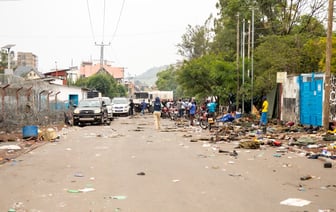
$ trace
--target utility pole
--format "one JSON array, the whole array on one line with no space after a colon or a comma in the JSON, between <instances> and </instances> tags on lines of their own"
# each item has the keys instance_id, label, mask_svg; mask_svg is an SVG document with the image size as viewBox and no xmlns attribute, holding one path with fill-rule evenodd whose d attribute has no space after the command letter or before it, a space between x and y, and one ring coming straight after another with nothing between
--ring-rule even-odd
<instances>
[{"instance_id":1,"label":"utility pole","mask_svg":"<svg viewBox=\"0 0 336 212\"><path fill-rule=\"evenodd\" d=\"M111 43L105 44L103 42L100 44L95 43L96 46L100 46L101 47L100 58L100 68L102 69L103 68L104 60L104 46L109 46L110 44Z\"/></svg>"},{"instance_id":2,"label":"utility pole","mask_svg":"<svg viewBox=\"0 0 336 212\"><path fill-rule=\"evenodd\" d=\"M240 23L239 16L239 12L237 15L237 45L236 49L237 48L236 62L237 74L237 86L236 107L236 111L240 110L239 109L239 84L240 80L239 75L240 77L239 72L239 56L240 42L239 44L240 38L240 26L239 28Z\"/></svg>"},{"instance_id":3,"label":"utility pole","mask_svg":"<svg viewBox=\"0 0 336 212\"><path fill-rule=\"evenodd\" d=\"M252 22L251 45L252 45L251 48L251 112L253 111L254 101L253 102L254 94L253 96L254 88L254 53L253 55L254 51L254 6L253 4L252 11L252 19L251 23Z\"/></svg>"},{"instance_id":4,"label":"utility pole","mask_svg":"<svg viewBox=\"0 0 336 212\"><path fill-rule=\"evenodd\" d=\"M245 86L244 87L245 79L245 19L243 19L243 23L242 36L242 86L243 90L242 97L242 114L244 114L244 110L245 92L244 88Z\"/></svg>"},{"instance_id":5,"label":"utility pole","mask_svg":"<svg viewBox=\"0 0 336 212\"><path fill-rule=\"evenodd\" d=\"M323 125L326 131L329 127L330 105L330 84L331 82L330 77L331 67L332 47L332 38L333 18L333 14L334 0L329 0L328 11L328 22L326 52L326 61L325 82L324 101L323 108Z\"/></svg>"},{"instance_id":6,"label":"utility pole","mask_svg":"<svg viewBox=\"0 0 336 212\"><path fill-rule=\"evenodd\" d=\"M250 59L251 47L250 49L251 45L251 22L252 21L248 20L248 36L247 40L248 38L247 44L248 42L247 46L248 50L247 48L247 54L248 60ZM248 76L251 76L249 75L250 71L249 73L249 67L248 70Z\"/></svg>"},{"instance_id":7,"label":"utility pole","mask_svg":"<svg viewBox=\"0 0 336 212\"><path fill-rule=\"evenodd\" d=\"M58 74L57 61L55 61L55 68L56 78L58 78Z\"/></svg>"}]
</instances>

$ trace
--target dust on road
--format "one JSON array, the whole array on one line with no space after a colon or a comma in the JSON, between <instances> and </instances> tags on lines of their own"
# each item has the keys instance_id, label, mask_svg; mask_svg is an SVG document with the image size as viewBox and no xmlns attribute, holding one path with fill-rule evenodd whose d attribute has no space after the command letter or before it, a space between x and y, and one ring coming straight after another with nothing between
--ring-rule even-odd
<instances>
[{"instance_id":1,"label":"dust on road","mask_svg":"<svg viewBox=\"0 0 336 212\"><path fill-rule=\"evenodd\" d=\"M280 147L263 146L259 149L236 149L240 141L222 142L213 142L204 138L212 137L211 133L198 127L176 127L175 123L167 119L162 121L163 131L155 131L153 123L153 117L149 115L132 117L122 117L117 119L109 126L97 126L71 127L62 132L58 142L48 143L19 157L13 162L4 163L0 168L0 211L7 211L15 206L17 211L130 211L134 212L181 211L309 211L327 210L335 211L336 207L335 197L336 193L335 168L324 168L321 160L308 160L303 153L292 151L278 151ZM301 180L300 177L310 175L311 179ZM305 206L288 206L295 203Z\"/></svg>"}]
</instances>

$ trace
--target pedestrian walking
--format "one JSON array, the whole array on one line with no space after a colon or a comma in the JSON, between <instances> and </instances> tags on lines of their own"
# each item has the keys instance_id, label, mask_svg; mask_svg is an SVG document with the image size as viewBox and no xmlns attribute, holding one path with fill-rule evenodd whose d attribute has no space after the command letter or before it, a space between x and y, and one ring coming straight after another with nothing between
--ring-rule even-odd
<instances>
[{"instance_id":1,"label":"pedestrian walking","mask_svg":"<svg viewBox=\"0 0 336 212\"><path fill-rule=\"evenodd\" d=\"M141 114L144 115L145 111L145 110L147 107L147 102L146 104L145 99L143 99L143 101L141 103Z\"/></svg>"},{"instance_id":2,"label":"pedestrian walking","mask_svg":"<svg viewBox=\"0 0 336 212\"><path fill-rule=\"evenodd\" d=\"M160 98L158 97L156 97L155 100L153 107L154 111L153 113L155 125L155 129L158 130L160 130L161 126L160 128L161 111L161 105Z\"/></svg>"},{"instance_id":3,"label":"pedestrian walking","mask_svg":"<svg viewBox=\"0 0 336 212\"><path fill-rule=\"evenodd\" d=\"M134 103L132 99L130 99L129 108L129 115L133 116L132 115L134 114Z\"/></svg>"},{"instance_id":4,"label":"pedestrian walking","mask_svg":"<svg viewBox=\"0 0 336 212\"><path fill-rule=\"evenodd\" d=\"M196 104L194 100L191 100L190 106L189 107L190 123L191 126L194 126L194 121L196 110Z\"/></svg>"}]
</instances>

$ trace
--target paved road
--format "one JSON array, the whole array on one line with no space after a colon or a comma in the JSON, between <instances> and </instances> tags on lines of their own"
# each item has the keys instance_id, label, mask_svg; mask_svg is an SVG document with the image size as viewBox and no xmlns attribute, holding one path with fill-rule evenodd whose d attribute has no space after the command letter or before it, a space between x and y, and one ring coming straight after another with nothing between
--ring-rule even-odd
<instances>
[{"instance_id":1,"label":"paved road","mask_svg":"<svg viewBox=\"0 0 336 212\"><path fill-rule=\"evenodd\" d=\"M202 131L197 128L174 128L174 123L168 120L163 120L163 131L159 132L154 129L152 116L146 115L133 118L123 117L114 120L110 126L96 126L74 127L62 132L60 142L48 143L0 167L0 211L7 211L16 205L30 212L59 212L77 211L84 212L113 212L117 211L128 212L179 212L268 211L317 211L321 209L336 209L336 172L334 167L330 169L323 168L323 162L316 160L310 160L299 154L290 152L275 158L276 148L269 147L258 150L247 150L239 149L237 158L217 151L218 149L232 151L237 146L237 142L211 144L206 141L190 142L190 139L208 136L210 132ZM279 203L290 198L296 198L309 201L309 204L301 207L284 205ZM313 175L312 179L304 181L299 180L303 175ZM82 192L77 193L82 188Z\"/></svg>"}]
</instances>

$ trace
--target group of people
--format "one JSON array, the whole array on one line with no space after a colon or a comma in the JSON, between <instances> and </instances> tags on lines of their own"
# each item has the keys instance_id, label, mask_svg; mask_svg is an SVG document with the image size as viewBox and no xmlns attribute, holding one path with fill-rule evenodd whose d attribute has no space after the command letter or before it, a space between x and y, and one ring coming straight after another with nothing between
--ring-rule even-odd
<instances>
[{"instance_id":1,"label":"group of people","mask_svg":"<svg viewBox=\"0 0 336 212\"><path fill-rule=\"evenodd\" d=\"M175 105L178 112L178 117L181 117L186 116L190 121L190 125L193 126L194 126L194 122L195 116L198 111L207 111L209 116L210 117L214 117L217 105L216 101L206 100L202 105L198 106L196 103L195 99L192 98L192 99L185 101L184 101L181 99L178 100ZM171 106L172 104L168 105Z\"/></svg>"},{"instance_id":2,"label":"group of people","mask_svg":"<svg viewBox=\"0 0 336 212\"><path fill-rule=\"evenodd\" d=\"M203 111L207 111L209 117L215 118L215 116L217 105L216 101L207 100L198 108L196 102L193 98L186 102L179 99L176 103L169 101L162 103L159 97L156 97L153 106L153 112L155 127L156 130L160 130L161 126L160 122L162 109L163 106L169 108L174 106L177 108L179 117L183 117L185 112L188 117L189 117L191 126L194 126L195 115L198 109ZM262 99L262 105L260 111L261 111L260 126L267 126L268 101L265 95ZM145 114L144 113L147 107L145 100L141 104L141 114ZM130 115L133 115L134 104L132 100L130 100Z\"/></svg>"},{"instance_id":3,"label":"group of people","mask_svg":"<svg viewBox=\"0 0 336 212\"><path fill-rule=\"evenodd\" d=\"M135 105L132 99L130 99L129 108L129 115L134 115L134 107ZM141 114L144 115L145 111L147 108L147 103L145 102L145 98L141 103L140 108L141 106Z\"/></svg>"},{"instance_id":4,"label":"group of people","mask_svg":"<svg viewBox=\"0 0 336 212\"><path fill-rule=\"evenodd\" d=\"M160 130L161 126L160 122L161 112L161 102L159 97L156 97L154 102L153 105L153 113L155 124L155 129ZM129 115L133 115L134 113L134 103L132 99L130 99L129 108ZM145 111L147 108L147 104L144 99L141 103L141 114L144 115Z\"/></svg>"}]
</instances>

